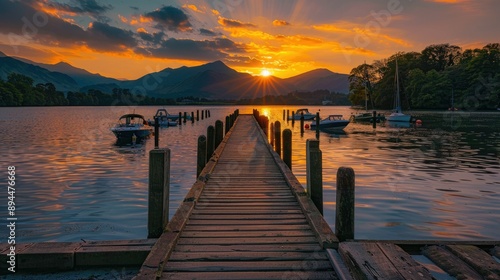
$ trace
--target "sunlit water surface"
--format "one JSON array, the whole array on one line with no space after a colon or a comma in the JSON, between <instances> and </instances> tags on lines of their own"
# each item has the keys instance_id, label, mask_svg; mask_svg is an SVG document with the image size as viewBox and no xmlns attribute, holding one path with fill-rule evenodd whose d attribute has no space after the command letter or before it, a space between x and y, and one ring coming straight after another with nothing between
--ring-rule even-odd
<instances>
[{"instance_id":1,"label":"sunlit water surface","mask_svg":"<svg viewBox=\"0 0 500 280\"><path fill-rule=\"evenodd\" d=\"M324 206L326 219L334 229L336 172L339 166L351 166L356 172L356 214L355 237L359 239L429 239L484 240L500 239L498 218L500 211L500 112L411 112L424 122L420 127L395 128L381 123L375 130L371 125L350 123L343 134L320 133L320 147L323 153ZM156 111L157 107L55 107L35 108L0 108L0 165L7 181L7 166L16 166L16 242L136 239L147 238L148 153L155 146L152 138L137 146L117 146L114 136L109 129L122 114L135 112L151 118ZM171 217L195 180L197 137L218 119L222 120L236 108L232 106L212 107L166 107L172 113L210 109L211 117L202 121L176 127L164 128L160 130L160 146L171 148L170 216ZM283 122L283 107L255 107L275 121L280 120L283 128L293 129L293 171L301 183L305 186L305 141L316 137L315 132L308 130L301 137L299 123ZM311 112L320 111L321 115L343 114L347 119L354 111L347 107L310 107ZM7 221L7 197L6 190L0 200L5 209L0 212L0 220ZM240 106L240 113L251 113L252 107ZM299 107L286 107L292 111Z\"/></svg>"}]
</instances>

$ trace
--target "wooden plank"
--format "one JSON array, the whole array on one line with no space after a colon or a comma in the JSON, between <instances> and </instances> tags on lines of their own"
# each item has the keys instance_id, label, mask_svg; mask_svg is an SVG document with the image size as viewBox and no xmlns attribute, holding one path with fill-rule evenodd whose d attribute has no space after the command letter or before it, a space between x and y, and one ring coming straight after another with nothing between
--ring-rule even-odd
<instances>
[{"instance_id":1,"label":"wooden plank","mask_svg":"<svg viewBox=\"0 0 500 280\"><path fill-rule=\"evenodd\" d=\"M251 215L255 214L259 215L264 214L274 214L278 215L285 214L302 214L302 211L299 209L276 210L257 209L253 209L249 208L248 209L244 209L238 208L240 209L236 209L232 210L229 214L228 213L228 211L224 210L219 210L205 209L201 210L199 209L195 209L192 213L192 215L197 215L201 216L208 215L230 215L228 214L238 215Z\"/></svg>"},{"instance_id":2,"label":"wooden plank","mask_svg":"<svg viewBox=\"0 0 500 280\"><path fill-rule=\"evenodd\" d=\"M199 231L262 231L264 230L269 231L292 230L299 230L310 229L310 226L306 224L299 224L295 225L226 225L222 226L220 225L216 226L198 225L187 225L184 230Z\"/></svg>"},{"instance_id":3,"label":"wooden plank","mask_svg":"<svg viewBox=\"0 0 500 280\"><path fill-rule=\"evenodd\" d=\"M203 272L232 271L236 272L255 271L288 271L294 269L302 269L305 265L304 261L280 261L250 262L233 261L227 262L178 262L170 261L165 265L164 271L189 272ZM333 270L329 261L322 260L320 261L310 261L307 265L316 271L329 271Z\"/></svg>"},{"instance_id":4,"label":"wooden plank","mask_svg":"<svg viewBox=\"0 0 500 280\"><path fill-rule=\"evenodd\" d=\"M318 241L313 237L300 237L287 236L283 237L237 237L215 238L180 238L177 243L178 244L186 245L219 244L219 245L226 244L230 245L231 244L282 244L305 243L314 243Z\"/></svg>"},{"instance_id":5,"label":"wooden plank","mask_svg":"<svg viewBox=\"0 0 500 280\"><path fill-rule=\"evenodd\" d=\"M294 260L299 261L308 260L312 258L315 260L329 260L324 252L274 252L205 252L201 253L197 252L173 252L169 260L170 261L192 261L196 262L201 261L290 261Z\"/></svg>"},{"instance_id":6,"label":"wooden plank","mask_svg":"<svg viewBox=\"0 0 500 280\"><path fill-rule=\"evenodd\" d=\"M442 269L452 276L460 280L463 279L482 279L482 277L465 263L456 256L449 251L444 248L440 246L429 246L422 250L423 254L430 259L437 265Z\"/></svg>"},{"instance_id":7,"label":"wooden plank","mask_svg":"<svg viewBox=\"0 0 500 280\"><path fill-rule=\"evenodd\" d=\"M309 253L321 251L321 247L317 244L275 244L275 246L263 245L257 245L253 244L249 245L234 244L230 245L206 245L202 246L194 245L186 245L178 244L175 249L176 252L311 252Z\"/></svg>"},{"instance_id":8,"label":"wooden plank","mask_svg":"<svg viewBox=\"0 0 500 280\"><path fill-rule=\"evenodd\" d=\"M381 279L404 279L388 258L384 254L377 244L373 243L343 242L339 246L339 252L347 266L348 266L355 279L368 279L372 280Z\"/></svg>"},{"instance_id":9,"label":"wooden plank","mask_svg":"<svg viewBox=\"0 0 500 280\"><path fill-rule=\"evenodd\" d=\"M313 280L338 279L333 271L313 271L293 270L288 271L277 271L255 272L190 272L178 273L164 272L162 275L162 279L181 280L192 279L215 280L224 280L229 279L233 280L244 279L248 280L255 279L306 279Z\"/></svg>"},{"instance_id":10,"label":"wooden plank","mask_svg":"<svg viewBox=\"0 0 500 280\"><path fill-rule=\"evenodd\" d=\"M266 219L244 220L199 220L200 219L192 220L191 219L188 221L188 225L294 225L307 224L307 220L305 218L301 219L280 220L270 219Z\"/></svg>"},{"instance_id":11,"label":"wooden plank","mask_svg":"<svg viewBox=\"0 0 500 280\"><path fill-rule=\"evenodd\" d=\"M394 266L398 272L402 275L403 279L433 279L431 274L427 269L415 261L409 254L404 251L399 247L393 244L387 243L377 243L378 246Z\"/></svg>"},{"instance_id":12,"label":"wooden plank","mask_svg":"<svg viewBox=\"0 0 500 280\"><path fill-rule=\"evenodd\" d=\"M337 250L329 248L327 248L326 251L328 257L339 279L346 280L352 280L352 277L347 267L343 261L342 260L340 255Z\"/></svg>"},{"instance_id":13,"label":"wooden plank","mask_svg":"<svg viewBox=\"0 0 500 280\"><path fill-rule=\"evenodd\" d=\"M145 260L151 250L152 245L145 245L141 246L107 246L99 247L95 246L87 247L82 247L76 250L75 255L75 264L77 267L86 266L122 266L141 265Z\"/></svg>"},{"instance_id":14,"label":"wooden plank","mask_svg":"<svg viewBox=\"0 0 500 280\"><path fill-rule=\"evenodd\" d=\"M470 245L447 245L446 248L465 262L482 275L486 279L496 280L500 280L500 263L497 263L489 254L482 250L477 247Z\"/></svg>"},{"instance_id":15,"label":"wooden plank","mask_svg":"<svg viewBox=\"0 0 500 280\"><path fill-rule=\"evenodd\" d=\"M23 270L66 270L73 269L75 261L74 256L75 251L81 246L80 243L70 242L46 242L42 243L35 243L31 246L27 247L23 252L17 253L18 269Z\"/></svg>"},{"instance_id":16,"label":"wooden plank","mask_svg":"<svg viewBox=\"0 0 500 280\"><path fill-rule=\"evenodd\" d=\"M217 231L213 232L207 231L191 231L183 230L181 237L184 238L194 238L201 237L199 238L214 237L293 237L310 237L314 236L312 231L308 230L280 231L233 231Z\"/></svg>"},{"instance_id":17,"label":"wooden plank","mask_svg":"<svg viewBox=\"0 0 500 280\"><path fill-rule=\"evenodd\" d=\"M259 214L251 215L249 214L245 215L228 213L226 214L213 215L193 214L191 215L190 220L238 220L242 221L251 220L290 220L305 219L303 214Z\"/></svg>"}]
</instances>

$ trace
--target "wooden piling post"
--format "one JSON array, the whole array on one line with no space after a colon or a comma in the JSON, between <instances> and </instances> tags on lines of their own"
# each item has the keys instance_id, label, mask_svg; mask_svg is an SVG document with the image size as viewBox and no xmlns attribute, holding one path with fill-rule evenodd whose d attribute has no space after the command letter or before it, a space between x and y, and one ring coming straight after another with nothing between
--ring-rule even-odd
<instances>
[{"instance_id":1,"label":"wooden piling post","mask_svg":"<svg viewBox=\"0 0 500 280\"><path fill-rule=\"evenodd\" d=\"M205 110L205 118L208 118L208 110Z\"/></svg>"},{"instance_id":2,"label":"wooden piling post","mask_svg":"<svg viewBox=\"0 0 500 280\"><path fill-rule=\"evenodd\" d=\"M205 166L207 161L207 140L206 136L202 135L201 134L198 138L197 155L197 177L198 177Z\"/></svg>"},{"instance_id":3,"label":"wooden piling post","mask_svg":"<svg viewBox=\"0 0 500 280\"><path fill-rule=\"evenodd\" d=\"M207 152L206 161L208 162L211 157L215 149L215 130L214 126L210 125L207 129Z\"/></svg>"},{"instance_id":4,"label":"wooden piling post","mask_svg":"<svg viewBox=\"0 0 500 280\"><path fill-rule=\"evenodd\" d=\"M195 121L194 116L194 112L191 112L191 122L194 123Z\"/></svg>"},{"instance_id":5,"label":"wooden piling post","mask_svg":"<svg viewBox=\"0 0 500 280\"><path fill-rule=\"evenodd\" d=\"M281 125L279 121L276 121L275 124L275 143L274 148L275 146L275 151L277 152L280 157L281 155Z\"/></svg>"},{"instance_id":6,"label":"wooden piling post","mask_svg":"<svg viewBox=\"0 0 500 280\"><path fill-rule=\"evenodd\" d=\"M320 121L320 115L318 111L316 114L315 120L316 122L316 131L317 137L316 135L317 139L319 137Z\"/></svg>"},{"instance_id":7,"label":"wooden piling post","mask_svg":"<svg viewBox=\"0 0 500 280\"><path fill-rule=\"evenodd\" d=\"M218 120L215 123L215 149L217 149L217 148L222 141L224 135L223 126L224 125L222 121Z\"/></svg>"},{"instance_id":8,"label":"wooden piling post","mask_svg":"<svg viewBox=\"0 0 500 280\"><path fill-rule=\"evenodd\" d=\"M227 134L230 128L230 116L226 116L225 121L225 133Z\"/></svg>"},{"instance_id":9,"label":"wooden piling post","mask_svg":"<svg viewBox=\"0 0 500 280\"><path fill-rule=\"evenodd\" d=\"M292 123L292 128L294 126L295 118L294 120L295 111L292 111L291 119Z\"/></svg>"},{"instance_id":10,"label":"wooden piling post","mask_svg":"<svg viewBox=\"0 0 500 280\"><path fill-rule=\"evenodd\" d=\"M300 130L302 136L304 133L304 114L305 113L301 112L300 125Z\"/></svg>"},{"instance_id":11,"label":"wooden piling post","mask_svg":"<svg viewBox=\"0 0 500 280\"><path fill-rule=\"evenodd\" d=\"M308 194L311 199L314 203L321 214L323 214L323 194L322 171L322 153L319 147L319 140L313 139L308 139L306 142L306 167L307 189Z\"/></svg>"},{"instance_id":12,"label":"wooden piling post","mask_svg":"<svg viewBox=\"0 0 500 280\"><path fill-rule=\"evenodd\" d=\"M204 110L202 110L201 113L201 120L205 119L204 118Z\"/></svg>"},{"instance_id":13,"label":"wooden piling post","mask_svg":"<svg viewBox=\"0 0 500 280\"><path fill-rule=\"evenodd\" d=\"M163 233L163 229L168 222L169 212L168 214L169 206L169 189L170 167L170 149L166 148L161 149L154 149L149 152L149 171L148 194L148 238L158 238Z\"/></svg>"},{"instance_id":14,"label":"wooden piling post","mask_svg":"<svg viewBox=\"0 0 500 280\"><path fill-rule=\"evenodd\" d=\"M290 129L286 129L284 130L283 131L283 160L290 170L292 169L292 132Z\"/></svg>"},{"instance_id":15,"label":"wooden piling post","mask_svg":"<svg viewBox=\"0 0 500 280\"><path fill-rule=\"evenodd\" d=\"M197 110L196 113L196 121L199 121L199 110Z\"/></svg>"},{"instance_id":16,"label":"wooden piling post","mask_svg":"<svg viewBox=\"0 0 500 280\"><path fill-rule=\"evenodd\" d=\"M182 114L183 113L179 112L178 124L181 125L182 125Z\"/></svg>"},{"instance_id":17,"label":"wooden piling post","mask_svg":"<svg viewBox=\"0 0 500 280\"><path fill-rule=\"evenodd\" d=\"M286 111L286 120L288 123L289 119L289 112L290 112L288 108Z\"/></svg>"},{"instance_id":18,"label":"wooden piling post","mask_svg":"<svg viewBox=\"0 0 500 280\"><path fill-rule=\"evenodd\" d=\"M271 123L270 128L270 143L273 148L274 146L275 131L274 133L275 124L272 121Z\"/></svg>"},{"instance_id":19,"label":"wooden piling post","mask_svg":"<svg viewBox=\"0 0 500 280\"><path fill-rule=\"evenodd\" d=\"M183 122L186 123L187 119L187 112L184 112L183 115Z\"/></svg>"},{"instance_id":20,"label":"wooden piling post","mask_svg":"<svg viewBox=\"0 0 500 280\"><path fill-rule=\"evenodd\" d=\"M376 121L377 119L376 112L374 109L373 113L372 126L374 128L376 128Z\"/></svg>"},{"instance_id":21,"label":"wooden piling post","mask_svg":"<svg viewBox=\"0 0 500 280\"><path fill-rule=\"evenodd\" d=\"M155 117L154 120L155 121L154 130L155 149L158 149L159 147L159 118L157 117Z\"/></svg>"},{"instance_id":22,"label":"wooden piling post","mask_svg":"<svg viewBox=\"0 0 500 280\"><path fill-rule=\"evenodd\" d=\"M210 110L207 110L207 118L211 117L211 113Z\"/></svg>"},{"instance_id":23,"label":"wooden piling post","mask_svg":"<svg viewBox=\"0 0 500 280\"><path fill-rule=\"evenodd\" d=\"M336 208L335 227L335 233L340 242L350 239L354 239L354 224L355 202L355 174L353 169L349 167L340 167L337 172Z\"/></svg>"},{"instance_id":24,"label":"wooden piling post","mask_svg":"<svg viewBox=\"0 0 500 280\"><path fill-rule=\"evenodd\" d=\"M283 109L283 121L285 121L285 109Z\"/></svg>"}]
</instances>

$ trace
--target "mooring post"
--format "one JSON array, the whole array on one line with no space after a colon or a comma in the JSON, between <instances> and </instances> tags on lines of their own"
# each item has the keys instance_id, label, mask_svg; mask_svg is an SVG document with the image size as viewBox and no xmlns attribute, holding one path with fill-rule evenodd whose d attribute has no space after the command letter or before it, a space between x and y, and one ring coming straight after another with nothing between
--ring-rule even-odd
<instances>
[{"instance_id":1,"label":"mooring post","mask_svg":"<svg viewBox=\"0 0 500 280\"><path fill-rule=\"evenodd\" d=\"M283 109L283 121L285 121L285 109Z\"/></svg>"},{"instance_id":2,"label":"mooring post","mask_svg":"<svg viewBox=\"0 0 500 280\"><path fill-rule=\"evenodd\" d=\"M322 171L322 153L319 147L319 140L313 139L308 139L306 142L306 169L307 191L309 196L314 203L321 214L323 214L323 194Z\"/></svg>"},{"instance_id":3,"label":"mooring post","mask_svg":"<svg viewBox=\"0 0 500 280\"><path fill-rule=\"evenodd\" d=\"M292 123L292 128L294 126L295 118L294 120L295 113L296 112L292 111L291 119Z\"/></svg>"},{"instance_id":4,"label":"mooring post","mask_svg":"<svg viewBox=\"0 0 500 280\"><path fill-rule=\"evenodd\" d=\"M337 172L336 208L335 225L335 233L340 242L350 239L354 239L355 197L355 174L353 169L349 167L340 167Z\"/></svg>"},{"instance_id":5,"label":"mooring post","mask_svg":"<svg viewBox=\"0 0 500 280\"><path fill-rule=\"evenodd\" d=\"M205 166L207 161L207 140L206 136L202 135L201 134L198 138L197 155L197 177L198 177Z\"/></svg>"},{"instance_id":6,"label":"mooring post","mask_svg":"<svg viewBox=\"0 0 500 280\"><path fill-rule=\"evenodd\" d=\"M154 149L149 152L149 171L148 194L148 238L158 238L163 232L164 227L167 226L169 214L169 188L170 166L170 149L166 148Z\"/></svg>"},{"instance_id":7,"label":"mooring post","mask_svg":"<svg viewBox=\"0 0 500 280\"><path fill-rule=\"evenodd\" d=\"M226 116L225 121L225 133L227 134L230 129L230 116Z\"/></svg>"},{"instance_id":8,"label":"mooring post","mask_svg":"<svg viewBox=\"0 0 500 280\"><path fill-rule=\"evenodd\" d=\"M206 161L208 162L212 156L213 153L215 149L215 130L214 126L210 125L207 129L207 152Z\"/></svg>"},{"instance_id":9,"label":"mooring post","mask_svg":"<svg viewBox=\"0 0 500 280\"><path fill-rule=\"evenodd\" d=\"M202 110L201 113L201 120L205 119L204 118L204 110Z\"/></svg>"},{"instance_id":10,"label":"mooring post","mask_svg":"<svg viewBox=\"0 0 500 280\"><path fill-rule=\"evenodd\" d=\"M208 118L208 110L205 110L205 118Z\"/></svg>"},{"instance_id":11,"label":"mooring post","mask_svg":"<svg viewBox=\"0 0 500 280\"><path fill-rule=\"evenodd\" d=\"M316 138L319 140L320 123L320 115L318 111L316 114L315 120L316 122Z\"/></svg>"},{"instance_id":12,"label":"mooring post","mask_svg":"<svg viewBox=\"0 0 500 280\"><path fill-rule=\"evenodd\" d=\"M194 112L191 112L191 122L194 123L195 121L194 116Z\"/></svg>"},{"instance_id":13,"label":"mooring post","mask_svg":"<svg viewBox=\"0 0 500 280\"><path fill-rule=\"evenodd\" d=\"M288 108L286 111L286 120L288 123L289 119L289 112L290 112Z\"/></svg>"},{"instance_id":14,"label":"mooring post","mask_svg":"<svg viewBox=\"0 0 500 280\"><path fill-rule=\"evenodd\" d=\"M281 125L279 121L276 121L275 124L275 150L281 158Z\"/></svg>"},{"instance_id":15,"label":"mooring post","mask_svg":"<svg viewBox=\"0 0 500 280\"><path fill-rule=\"evenodd\" d=\"M187 112L184 112L183 115L183 122L186 123L187 119Z\"/></svg>"},{"instance_id":16,"label":"mooring post","mask_svg":"<svg viewBox=\"0 0 500 280\"><path fill-rule=\"evenodd\" d=\"M283 160L290 170L292 169L292 132L290 129L286 129L284 130L283 131Z\"/></svg>"},{"instance_id":17,"label":"mooring post","mask_svg":"<svg viewBox=\"0 0 500 280\"><path fill-rule=\"evenodd\" d=\"M196 121L199 121L199 108L196 112Z\"/></svg>"},{"instance_id":18,"label":"mooring post","mask_svg":"<svg viewBox=\"0 0 500 280\"><path fill-rule=\"evenodd\" d=\"M270 143L272 147L274 147L274 143L275 131L274 133L275 129L275 124L272 122L271 121L270 128Z\"/></svg>"},{"instance_id":19,"label":"mooring post","mask_svg":"<svg viewBox=\"0 0 500 280\"><path fill-rule=\"evenodd\" d=\"M373 120L372 118L373 125L372 123L373 128L376 128L376 121L377 119L376 112L374 109L373 114Z\"/></svg>"},{"instance_id":20,"label":"mooring post","mask_svg":"<svg viewBox=\"0 0 500 280\"><path fill-rule=\"evenodd\" d=\"M300 123L300 130L302 136L304 133L304 114L305 113L301 112Z\"/></svg>"},{"instance_id":21,"label":"mooring post","mask_svg":"<svg viewBox=\"0 0 500 280\"><path fill-rule=\"evenodd\" d=\"M210 110L207 110L207 117L211 117L210 112Z\"/></svg>"},{"instance_id":22,"label":"mooring post","mask_svg":"<svg viewBox=\"0 0 500 280\"><path fill-rule=\"evenodd\" d=\"M154 128L154 135L155 149L158 149L159 147L159 118L157 117L154 118L155 123Z\"/></svg>"},{"instance_id":23,"label":"mooring post","mask_svg":"<svg viewBox=\"0 0 500 280\"><path fill-rule=\"evenodd\" d=\"M181 125L182 125L182 114L183 113L179 112L178 124Z\"/></svg>"},{"instance_id":24,"label":"mooring post","mask_svg":"<svg viewBox=\"0 0 500 280\"><path fill-rule=\"evenodd\" d=\"M223 126L224 125L222 121L218 120L215 123L215 149L217 149L217 148L222 141L224 135Z\"/></svg>"}]
</instances>

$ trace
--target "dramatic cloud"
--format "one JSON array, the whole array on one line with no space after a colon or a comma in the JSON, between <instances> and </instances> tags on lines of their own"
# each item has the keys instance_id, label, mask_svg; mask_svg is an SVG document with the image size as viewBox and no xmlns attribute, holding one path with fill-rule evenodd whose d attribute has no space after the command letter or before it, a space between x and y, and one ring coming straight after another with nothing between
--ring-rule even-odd
<instances>
[{"instance_id":1,"label":"dramatic cloud","mask_svg":"<svg viewBox=\"0 0 500 280\"><path fill-rule=\"evenodd\" d=\"M274 20L273 23L274 26L285 26L290 25L290 23L286 21L282 20Z\"/></svg>"},{"instance_id":2,"label":"dramatic cloud","mask_svg":"<svg viewBox=\"0 0 500 280\"><path fill-rule=\"evenodd\" d=\"M133 32L124 30L116 27L111 26L105 23L97 22L92 22L87 31L88 39L87 43L89 47L97 50L116 51L122 50L128 48L132 48L136 46L137 42L134 36Z\"/></svg>"},{"instance_id":3,"label":"dramatic cloud","mask_svg":"<svg viewBox=\"0 0 500 280\"><path fill-rule=\"evenodd\" d=\"M152 34L148 33L145 29L141 28L140 27L137 31L138 34L141 39L149 43L158 44L160 43L165 35L163 32L156 32Z\"/></svg>"},{"instance_id":4,"label":"dramatic cloud","mask_svg":"<svg viewBox=\"0 0 500 280\"><path fill-rule=\"evenodd\" d=\"M52 1L47 3L47 6L55 9L60 11L79 14L88 14L97 17L109 10L113 8L111 5L101 5L96 2L96 0L74 0L75 5L71 5Z\"/></svg>"},{"instance_id":5,"label":"dramatic cloud","mask_svg":"<svg viewBox=\"0 0 500 280\"><path fill-rule=\"evenodd\" d=\"M203 11L199 9L196 5L190 4L186 4L182 6L183 8L192 10L192 11L200 13L204 13Z\"/></svg>"},{"instance_id":6,"label":"dramatic cloud","mask_svg":"<svg viewBox=\"0 0 500 280\"><path fill-rule=\"evenodd\" d=\"M244 23L240 21L236 20L219 17L218 21L219 23L220 24L225 27L236 28L256 28L257 26L251 23Z\"/></svg>"},{"instance_id":7,"label":"dramatic cloud","mask_svg":"<svg viewBox=\"0 0 500 280\"><path fill-rule=\"evenodd\" d=\"M171 38L163 42L159 48L152 48L148 49L148 52L155 57L159 57L175 59L195 60L210 61L223 59L227 57L228 53L243 52L245 51L243 46L235 43L228 39L222 38L218 38L214 40L207 40L199 41L187 39L177 39Z\"/></svg>"},{"instance_id":8,"label":"dramatic cloud","mask_svg":"<svg viewBox=\"0 0 500 280\"><path fill-rule=\"evenodd\" d=\"M217 36L222 34L218 33L217 33L208 29L202 28L200 28L199 31L200 31L200 35L209 36Z\"/></svg>"},{"instance_id":9,"label":"dramatic cloud","mask_svg":"<svg viewBox=\"0 0 500 280\"><path fill-rule=\"evenodd\" d=\"M192 31L191 24L186 14L181 10L177 8L171 6L167 6L148 13L144 14L144 17L153 21L157 22L157 28L162 29L166 29L170 31L181 32L185 32Z\"/></svg>"}]
</instances>

